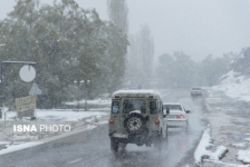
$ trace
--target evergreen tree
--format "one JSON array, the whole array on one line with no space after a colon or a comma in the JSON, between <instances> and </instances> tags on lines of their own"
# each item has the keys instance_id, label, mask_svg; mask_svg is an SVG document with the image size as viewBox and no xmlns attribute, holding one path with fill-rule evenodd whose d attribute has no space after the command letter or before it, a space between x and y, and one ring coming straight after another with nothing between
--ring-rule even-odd
<instances>
[{"instance_id":1,"label":"evergreen tree","mask_svg":"<svg viewBox=\"0 0 250 167\"><path fill-rule=\"evenodd\" d=\"M74 80L90 80L91 82L89 89L91 98L108 91L111 92L117 88L121 82L125 67L125 56L128 43L126 36L117 28L108 22L102 21L95 10L85 10L79 7L74 0L63 0L59 2L54 1L53 5L44 5L40 7L38 0L19 0L14 9L5 20L0 23L0 41L6 45L0 49L1 61L7 60L20 61L33 61L37 62L36 68L37 74L35 82L44 90L46 96L43 100L44 107L59 107L62 101L77 99L78 93L78 87L74 84ZM32 84L23 83L18 77L18 67L11 67L13 72L8 72L8 78L5 76L6 88L5 94L12 98L26 96ZM83 86L80 89L80 98L85 98L83 91ZM4 74L7 75L7 70Z\"/></svg>"}]
</instances>

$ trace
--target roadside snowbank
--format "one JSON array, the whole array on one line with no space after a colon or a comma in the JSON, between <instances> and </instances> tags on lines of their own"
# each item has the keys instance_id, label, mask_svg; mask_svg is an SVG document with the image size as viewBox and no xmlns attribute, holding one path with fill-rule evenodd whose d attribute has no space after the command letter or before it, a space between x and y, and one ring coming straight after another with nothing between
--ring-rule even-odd
<instances>
[{"instance_id":1,"label":"roadside snowbank","mask_svg":"<svg viewBox=\"0 0 250 167\"><path fill-rule=\"evenodd\" d=\"M111 104L111 99L109 98L105 99L101 99L87 100L87 104L90 105L99 106L103 107L104 106L110 106ZM78 101L74 101L72 102L65 102L64 104L68 106L76 106L78 105ZM81 99L83 100L79 100L79 105L83 105L84 107L85 103L85 99Z\"/></svg>"},{"instance_id":2,"label":"roadside snowbank","mask_svg":"<svg viewBox=\"0 0 250 167\"><path fill-rule=\"evenodd\" d=\"M49 120L54 121L52 120L59 121L78 121L85 118L92 117L94 116L99 117L103 116L108 115L107 110L101 111L81 111L81 110L78 112L71 109L47 109L49 110L43 109L36 109L37 117L38 120ZM16 119L17 113L12 111L8 111L7 113L6 111L6 120L9 121L15 121Z\"/></svg>"},{"instance_id":3,"label":"roadside snowbank","mask_svg":"<svg viewBox=\"0 0 250 167\"><path fill-rule=\"evenodd\" d=\"M43 144L47 142L59 139L73 134L82 132L87 130L91 130L97 127L98 125L103 124L108 122L109 108L104 108L100 109L87 111L80 110L77 112L71 109L67 110L63 109L54 109L46 110L38 109L36 110L37 114L37 120L32 121L27 118L19 119L16 118L17 112L10 112L5 110L6 114L6 122L4 127L4 121L0 121L0 155L7 154L16 151L25 149ZM13 127L19 125L26 125L35 126L37 130L36 132L14 132ZM60 125L66 125L70 127L70 132L62 131L58 130L58 131L52 130L54 129L50 127L52 127ZM48 127L47 129L42 131L42 130L38 128L42 125Z\"/></svg>"},{"instance_id":4,"label":"roadside snowbank","mask_svg":"<svg viewBox=\"0 0 250 167\"><path fill-rule=\"evenodd\" d=\"M203 115L209 122L212 130L205 130L204 133L195 153L195 158L196 164L202 167L250 167L250 165L241 165L244 164L249 164L250 160L250 142L248 111L243 109L245 102L242 101L243 98L229 98L222 92L226 91L217 88L207 89L209 96L204 99L205 105L207 112ZM227 93L230 92L232 93L232 97L238 97L235 95L233 95L233 90L230 91L230 84L228 83ZM224 145L224 146L216 148L217 150L212 153L212 157L209 150L215 149L215 146L219 146L220 145ZM226 156L222 155L227 152L228 149L228 152ZM208 142L213 140L213 144ZM242 96L239 93L238 96ZM223 147L227 146L228 148Z\"/></svg>"},{"instance_id":5,"label":"roadside snowbank","mask_svg":"<svg viewBox=\"0 0 250 167\"><path fill-rule=\"evenodd\" d=\"M196 150L194 154L195 162L197 165L201 166L203 159L217 160L215 161L217 161L221 159L228 150L226 147L222 146L217 147L215 152L210 148L213 146L212 141L212 139L210 135L211 128L209 125L204 131L202 137Z\"/></svg>"},{"instance_id":6,"label":"roadside snowbank","mask_svg":"<svg viewBox=\"0 0 250 167\"><path fill-rule=\"evenodd\" d=\"M237 155L237 159L245 164L249 164L250 162L250 149L246 150L240 150Z\"/></svg>"},{"instance_id":7,"label":"roadside snowbank","mask_svg":"<svg viewBox=\"0 0 250 167\"><path fill-rule=\"evenodd\" d=\"M6 154L20 150L26 149L32 147L40 145L45 143L41 142L26 142L28 143L24 143L16 145L6 145L6 149L4 149L0 150L0 155L2 155Z\"/></svg>"},{"instance_id":8,"label":"roadside snowbank","mask_svg":"<svg viewBox=\"0 0 250 167\"><path fill-rule=\"evenodd\" d=\"M211 87L215 90L220 90L225 92L228 96L233 98L237 98L241 100L250 101L250 78L248 77L243 76L238 73L231 70L231 71L221 77L221 82L219 85Z\"/></svg>"},{"instance_id":9,"label":"roadside snowbank","mask_svg":"<svg viewBox=\"0 0 250 167\"><path fill-rule=\"evenodd\" d=\"M209 125L207 129L205 129L199 144L194 154L195 162L198 166L205 167L250 167L250 165L245 165L231 164L220 161L220 160L228 151L228 149L226 147L222 146L217 147L216 150L217 151L212 151L211 147L214 147L212 143L212 139L210 135L211 128ZM237 159L245 164L250 163L250 150L241 150L238 152ZM242 144L238 145L241 146L242 146Z\"/></svg>"},{"instance_id":10,"label":"roadside snowbank","mask_svg":"<svg viewBox=\"0 0 250 167\"><path fill-rule=\"evenodd\" d=\"M230 164L219 161L211 160L204 160L204 162L202 166L203 167L250 167L249 165L242 165Z\"/></svg>"}]
</instances>

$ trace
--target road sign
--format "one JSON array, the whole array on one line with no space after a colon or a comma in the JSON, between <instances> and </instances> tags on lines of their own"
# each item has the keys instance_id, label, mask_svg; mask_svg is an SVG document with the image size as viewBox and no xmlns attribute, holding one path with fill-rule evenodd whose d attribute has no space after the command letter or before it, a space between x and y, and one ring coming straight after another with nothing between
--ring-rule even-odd
<instances>
[{"instance_id":1,"label":"road sign","mask_svg":"<svg viewBox=\"0 0 250 167\"><path fill-rule=\"evenodd\" d=\"M29 95L41 95L42 93L41 89L39 89L38 85L34 82L32 85L32 86L29 92Z\"/></svg>"},{"instance_id":2,"label":"road sign","mask_svg":"<svg viewBox=\"0 0 250 167\"><path fill-rule=\"evenodd\" d=\"M17 110L21 112L24 111L32 109L35 109L36 107L36 97L34 96L26 96L28 97L16 98L15 101Z\"/></svg>"},{"instance_id":3,"label":"road sign","mask_svg":"<svg viewBox=\"0 0 250 167\"><path fill-rule=\"evenodd\" d=\"M26 82L30 82L35 78L36 74L36 70L30 65L25 65L20 69L19 74L20 78L24 81Z\"/></svg>"}]
</instances>

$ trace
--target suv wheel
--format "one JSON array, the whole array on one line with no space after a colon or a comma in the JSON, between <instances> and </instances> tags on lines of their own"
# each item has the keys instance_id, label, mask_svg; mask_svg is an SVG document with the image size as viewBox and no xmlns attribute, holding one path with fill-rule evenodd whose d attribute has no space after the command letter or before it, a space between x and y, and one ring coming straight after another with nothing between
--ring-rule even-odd
<instances>
[{"instance_id":1,"label":"suv wheel","mask_svg":"<svg viewBox=\"0 0 250 167\"><path fill-rule=\"evenodd\" d=\"M133 113L134 114L130 114L127 118L125 118L124 122L124 126L126 130L129 134L133 134L142 132L143 131L143 127L145 127L145 120L142 116L141 114Z\"/></svg>"}]
</instances>

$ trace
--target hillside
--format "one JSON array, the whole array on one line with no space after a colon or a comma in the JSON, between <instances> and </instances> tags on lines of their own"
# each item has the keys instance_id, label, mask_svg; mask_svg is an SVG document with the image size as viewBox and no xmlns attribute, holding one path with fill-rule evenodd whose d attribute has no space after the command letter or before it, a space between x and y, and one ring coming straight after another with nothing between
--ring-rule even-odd
<instances>
[{"instance_id":1,"label":"hillside","mask_svg":"<svg viewBox=\"0 0 250 167\"><path fill-rule=\"evenodd\" d=\"M238 72L234 72L234 70L231 70L226 74L221 77L221 81L220 84L212 87L213 89L225 91L225 92L228 96L233 98L237 98L241 100L250 101L250 77L246 75L242 75L242 74Z\"/></svg>"}]
</instances>

